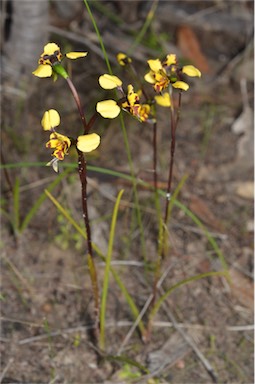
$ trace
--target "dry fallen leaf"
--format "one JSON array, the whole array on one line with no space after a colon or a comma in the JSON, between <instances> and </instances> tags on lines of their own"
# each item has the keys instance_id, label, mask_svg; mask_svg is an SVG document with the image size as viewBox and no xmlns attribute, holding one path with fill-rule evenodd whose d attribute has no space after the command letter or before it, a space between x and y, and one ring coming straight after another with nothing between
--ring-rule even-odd
<instances>
[{"instance_id":1,"label":"dry fallen leaf","mask_svg":"<svg viewBox=\"0 0 255 384\"><path fill-rule=\"evenodd\" d=\"M253 285L251 281L247 278L240 272L237 270L233 268L232 267L229 271L230 276L231 280L230 286L233 294L240 303L246 307L253 309L254 297L253 289Z\"/></svg>"},{"instance_id":2,"label":"dry fallen leaf","mask_svg":"<svg viewBox=\"0 0 255 384\"><path fill-rule=\"evenodd\" d=\"M184 57L189 59L202 73L210 73L211 71L207 60L205 56L202 52L197 38L195 34L191 28L187 26L180 26L177 30L177 44L182 53Z\"/></svg>"},{"instance_id":3,"label":"dry fallen leaf","mask_svg":"<svg viewBox=\"0 0 255 384\"><path fill-rule=\"evenodd\" d=\"M189 207L191 211L195 214L204 222L216 230L221 231L223 230L223 224L217 219L204 200L194 195L190 197L190 202Z\"/></svg>"}]
</instances>

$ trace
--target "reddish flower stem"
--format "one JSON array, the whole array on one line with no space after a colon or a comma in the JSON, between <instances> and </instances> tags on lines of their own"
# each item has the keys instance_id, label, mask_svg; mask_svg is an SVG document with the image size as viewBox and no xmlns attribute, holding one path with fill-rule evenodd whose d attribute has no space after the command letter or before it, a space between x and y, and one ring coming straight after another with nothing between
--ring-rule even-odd
<instances>
[{"instance_id":1,"label":"reddish flower stem","mask_svg":"<svg viewBox=\"0 0 255 384\"><path fill-rule=\"evenodd\" d=\"M172 185L173 169L175 152L176 138L176 132L177 126L179 122L181 105L181 96L182 94L180 90L179 94L178 105L175 119L175 111L173 107L171 107L171 113L170 117L171 121L171 135L170 154L169 173L168 177L168 181L166 195L165 211L164 220L163 235L163 239L162 256L164 255L165 247L165 238L166 228L168 220L169 210L169 205L171 197Z\"/></svg>"},{"instance_id":2,"label":"reddish flower stem","mask_svg":"<svg viewBox=\"0 0 255 384\"><path fill-rule=\"evenodd\" d=\"M94 332L95 340L98 341L99 337L99 293L96 268L94 261L92 245L90 224L89 219L88 211L87 194L87 166L84 154L77 147L78 159L78 171L80 179L82 192L82 205L83 215L86 231L87 237L88 259L88 264L92 287L94 301L94 305L95 325ZM76 89L73 83L69 77L67 77L66 80L71 91L77 106L84 130L84 134L88 133L95 119L93 116L88 125L82 108L80 99Z\"/></svg>"},{"instance_id":3,"label":"reddish flower stem","mask_svg":"<svg viewBox=\"0 0 255 384\"><path fill-rule=\"evenodd\" d=\"M157 164L157 122L154 122L153 127L153 167L154 187L155 198L156 206L156 210L160 209L158 205L158 185ZM157 291L157 285L159 277L160 268L161 262L161 255L162 254L158 253L157 260L156 268L155 271L153 287L152 293L153 297L150 305L151 305L152 308L155 302ZM161 224L159 221L159 226L161 226ZM160 234L160 229L159 231L159 236ZM160 237L159 240L160 242Z\"/></svg>"},{"instance_id":4,"label":"reddish flower stem","mask_svg":"<svg viewBox=\"0 0 255 384\"><path fill-rule=\"evenodd\" d=\"M154 191L156 192L158 187L157 178L157 122L154 122L153 125L153 173L154 187Z\"/></svg>"},{"instance_id":5,"label":"reddish flower stem","mask_svg":"<svg viewBox=\"0 0 255 384\"><path fill-rule=\"evenodd\" d=\"M67 77L66 80L71 91L77 106L80 116L84 129L84 134L87 134L88 132L86 120L84 113L82 108L80 99L76 89L70 77Z\"/></svg>"},{"instance_id":6,"label":"reddish flower stem","mask_svg":"<svg viewBox=\"0 0 255 384\"><path fill-rule=\"evenodd\" d=\"M88 211L87 196L87 167L85 158L83 153L77 148L78 156L78 171L81 183L82 193L82 203L83 215L86 231L87 236L88 258L88 263L91 280L94 300L95 329L95 334L96 340L98 340L99 324L99 293L98 286L96 269L94 261L92 245L91 234Z\"/></svg>"}]
</instances>

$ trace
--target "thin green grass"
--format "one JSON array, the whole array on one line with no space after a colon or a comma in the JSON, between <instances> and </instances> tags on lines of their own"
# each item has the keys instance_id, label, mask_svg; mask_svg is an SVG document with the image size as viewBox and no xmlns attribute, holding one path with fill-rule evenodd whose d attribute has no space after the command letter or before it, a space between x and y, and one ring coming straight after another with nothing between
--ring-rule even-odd
<instances>
[{"instance_id":1,"label":"thin green grass","mask_svg":"<svg viewBox=\"0 0 255 384\"><path fill-rule=\"evenodd\" d=\"M20 193L19 184L19 180L17 177L14 184L13 193L13 224L14 230L15 232L19 230L20 218Z\"/></svg>"},{"instance_id":2,"label":"thin green grass","mask_svg":"<svg viewBox=\"0 0 255 384\"><path fill-rule=\"evenodd\" d=\"M46 196L44 192L38 197L28 212L25 216L23 220L21 219L20 200L20 183L18 178L16 178L13 190L13 214L8 214L2 207L1 210L4 215L11 224L15 233L19 234L23 233L28 226L31 221L36 214L46 198ZM67 176L68 173L70 173L71 169L67 169L62 173L55 178L53 182L48 185L48 190L51 191L60 183L63 178ZM8 165L0 167L10 169L13 167L8 167ZM24 166L22 165L17 167L20 168Z\"/></svg>"},{"instance_id":3,"label":"thin green grass","mask_svg":"<svg viewBox=\"0 0 255 384\"><path fill-rule=\"evenodd\" d=\"M166 291L155 304L150 313L150 321L151 321L158 311L163 303L173 291L182 286L194 281L202 279L208 277L218 276L222 276L227 277L227 272L225 271L210 271L212 272L208 272L193 276L189 278L181 280L181 281L175 284Z\"/></svg>"},{"instance_id":4,"label":"thin green grass","mask_svg":"<svg viewBox=\"0 0 255 384\"><path fill-rule=\"evenodd\" d=\"M187 207L176 199L172 199L171 205L172 204L184 212L184 214L192 220L197 227L201 229L201 231L206 237L209 243L212 247L215 253L218 257L221 263L223 269L226 271L228 270L228 266L223 254L214 238L207 229L198 217ZM96 166L88 165L88 170L106 175L108 175L132 182L133 182L133 177L128 174L106 168ZM9 169L25 167L23 168L32 167L39 167L43 165L45 166L45 163L37 162L39 163L22 162L20 163L7 164L5 165L0 165L0 169ZM149 189L152 188L150 184L138 178L137 177L136 182L138 186L140 185ZM65 164L64 165L65 168L77 168L77 164L73 163ZM158 193L165 198L165 193L162 189L158 189Z\"/></svg>"},{"instance_id":5,"label":"thin green grass","mask_svg":"<svg viewBox=\"0 0 255 384\"><path fill-rule=\"evenodd\" d=\"M126 301L129 306L134 319L136 319L139 315L139 311L134 301L128 292L122 280L118 274L113 267L110 267L110 270L124 297ZM83 228L81 228L68 212L52 195L49 191L45 190L45 195L49 198L59 211L72 225L82 237L86 240L87 238L86 233ZM98 247L92 241L92 248L104 262L106 262L106 258ZM140 331L142 334L145 330L144 324L141 320L138 325Z\"/></svg>"},{"instance_id":6,"label":"thin green grass","mask_svg":"<svg viewBox=\"0 0 255 384\"><path fill-rule=\"evenodd\" d=\"M111 225L109 238L108 245L108 249L106 258L106 262L104 274L103 288L102 291L100 318L100 330L99 345L102 350L106 349L105 348L105 330L106 308L107 298L109 286L110 267L112 256L114 239L118 212L120 201L123 194L124 190L121 190L118 194L115 204L113 212Z\"/></svg>"},{"instance_id":7,"label":"thin green grass","mask_svg":"<svg viewBox=\"0 0 255 384\"><path fill-rule=\"evenodd\" d=\"M134 40L134 41L130 47L127 51L128 55L131 55L132 53L135 49L141 42L148 29L151 24L156 12L159 0L153 0L152 3L151 7L147 15L144 23L141 29L138 34L136 32L136 36Z\"/></svg>"}]
</instances>

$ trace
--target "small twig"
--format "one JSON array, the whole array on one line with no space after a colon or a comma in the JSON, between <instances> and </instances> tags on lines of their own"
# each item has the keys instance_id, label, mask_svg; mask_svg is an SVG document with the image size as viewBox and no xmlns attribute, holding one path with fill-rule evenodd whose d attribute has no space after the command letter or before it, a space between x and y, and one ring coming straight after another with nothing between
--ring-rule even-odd
<instances>
[{"instance_id":1,"label":"small twig","mask_svg":"<svg viewBox=\"0 0 255 384\"><path fill-rule=\"evenodd\" d=\"M33 290L31 286L29 285L27 281L22 275L14 264L4 255L2 255L3 258L13 271L21 282L26 289L31 293L33 293Z\"/></svg>"},{"instance_id":2,"label":"small twig","mask_svg":"<svg viewBox=\"0 0 255 384\"><path fill-rule=\"evenodd\" d=\"M167 303L162 303L162 305L168 317L173 324L176 330L181 334L185 341L189 344L200 360L208 373L212 379L214 383L218 383L218 379L216 374L213 368L202 352L200 350L195 343L187 333L185 333L183 329L181 329L176 321L174 316L169 309L166 304ZM160 290L162 295L166 292L161 288Z\"/></svg>"},{"instance_id":3,"label":"small twig","mask_svg":"<svg viewBox=\"0 0 255 384\"><path fill-rule=\"evenodd\" d=\"M59 330L50 332L50 333L40 335L27 338L19 341L17 345L22 345L40 341L46 339L50 337L54 337L80 332L86 332L94 328L93 324L85 326L80 326ZM188 329L209 330L216 329L213 327L196 324L177 323L160 321L152 322L152 326L160 328L171 328L176 326L176 324L179 328ZM117 322L113 321L109 321L105 324L107 328L116 328L129 327L133 325L133 321L121 320ZM249 331L254 331L254 324L247 324L249 325L231 326L226 326L226 331L234 332ZM10 321L5 318L1 318L1 320L5 320ZM10 320L18 323L19 321Z\"/></svg>"},{"instance_id":4,"label":"small twig","mask_svg":"<svg viewBox=\"0 0 255 384\"><path fill-rule=\"evenodd\" d=\"M0 383L2 383L2 382L4 378L4 377L9 369L11 364L15 361L14 360L13 358L10 358L7 364L0 375Z\"/></svg>"},{"instance_id":5,"label":"small twig","mask_svg":"<svg viewBox=\"0 0 255 384\"><path fill-rule=\"evenodd\" d=\"M148 298L145 304L136 320L133 324L129 331L125 337L117 353L117 355L120 355L122 352L125 346L128 342L135 330L137 326L151 304L152 301L154 296L152 292ZM157 285L157 289L160 287L172 267L172 265L170 265L164 272L161 277L158 281Z\"/></svg>"},{"instance_id":6,"label":"small twig","mask_svg":"<svg viewBox=\"0 0 255 384\"><path fill-rule=\"evenodd\" d=\"M57 375L47 384L54 384L56 381L57 380L59 379L59 375Z\"/></svg>"},{"instance_id":7,"label":"small twig","mask_svg":"<svg viewBox=\"0 0 255 384\"><path fill-rule=\"evenodd\" d=\"M199 228L188 225L181 224L174 220L172 222L173 227L182 229L183 231L190 232L198 234L202 236L206 236L205 235L204 231ZM223 234L216 232L209 232L208 230L208 234L212 237L220 239L223 241L227 240L228 239L228 235L227 234Z\"/></svg>"},{"instance_id":8,"label":"small twig","mask_svg":"<svg viewBox=\"0 0 255 384\"><path fill-rule=\"evenodd\" d=\"M226 64L221 67L214 77L212 77L209 81L209 82L213 82L218 81L219 83L221 82L223 77L229 77L229 75L234 69L248 53L252 51L254 44L254 40L253 33L252 33L247 44L242 51L237 53L237 55Z\"/></svg>"}]
</instances>

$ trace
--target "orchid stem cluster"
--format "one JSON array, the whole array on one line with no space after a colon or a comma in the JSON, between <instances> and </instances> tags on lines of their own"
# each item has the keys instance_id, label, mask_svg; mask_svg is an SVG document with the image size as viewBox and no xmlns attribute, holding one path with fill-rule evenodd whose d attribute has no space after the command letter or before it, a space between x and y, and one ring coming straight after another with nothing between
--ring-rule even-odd
<instances>
[{"instance_id":1,"label":"orchid stem cluster","mask_svg":"<svg viewBox=\"0 0 255 384\"><path fill-rule=\"evenodd\" d=\"M153 162L154 184L154 189L157 190L157 129L156 106L166 107L170 108L170 128L171 134L170 155L169 172L166 195L166 205L164 219L164 224L167 225L168 215L168 208L171 195L172 177L175 148L175 135L180 116L182 92L189 90L189 85L186 81L186 77L201 77L201 73L197 68L192 65L179 66L175 54L168 54L165 60L155 59L148 60L148 64L150 69L144 76L144 80L153 86L153 95L149 98L143 86L135 92L133 84L128 84L125 91L123 88L123 84L121 79L114 75L106 74L100 76L99 81L100 86L105 89L112 89L116 88L120 93L120 98L117 100L108 99L97 103L97 112L105 118L113 118L117 117L122 109L127 112L142 123L148 123L153 125ZM117 58L119 65L129 67L132 71L133 76L137 76L132 64L132 59L123 53L118 53ZM178 91L178 104L176 109L174 101L174 92ZM137 83L141 84L140 78L137 78Z\"/></svg>"},{"instance_id":2,"label":"orchid stem cluster","mask_svg":"<svg viewBox=\"0 0 255 384\"><path fill-rule=\"evenodd\" d=\"M94 117L87 123L78 93L74 85L65 69L62 65L62 61L65 57L71 59L75 59L82 58L87 56L87 52L70 52L64 55L62 54L58 45L54 43L48 43L44 48L44 50L39 59L37 69L32 73L36 76L42 78L52 77L55 82L59 76L65 79L69 87L77 106L83 129L81 135L75 137L71 137L61 134L56 130L60 123L60 116L57 110L53 109L45 111L41 123L44 130L50 132L50 140L46 143L46 147L54 150L52 154L52 160L46 164L51 165L57 173L59 170L59 162L63 161L65 157L68 153L71 146L75 146L78 156L78 171L81 184L82 196L82 204L83 216L86 230L87 240L88 264L93 292L94 302L95 326L94 328L96 340L98 340L99 328L99 293L96 269L94 261L93 254L90 225L88 213L87 194L87 166L85 154L94 150L100 145L100 136L95 133L88 133L94 121Z\"/></svg>"},{"instance_id":3,"label":"orchid stem cluster","mask_svg":"<svg viewBox=\"0 0 255 384\"><path fill-rule=\"evenodd\" d=\"M47 43L38 61L38 68L32 73L36 76L41 78L52 77L55 82L59 76L65 79L76 103L83 129L82 135L70 137L58 132L58 128L60 124L60 114L54 109L45 111L41 123L44 130L51 134L45 148L53 149L52 160L46 165L51 165L57 173L59 169L59 164L68 154L70 147L75 146L78 154L78 171L82 188L82 207L87 236L88 262L94 298L95 320L95 327L97 339L100 327L99 320L99 309L100 304L96 270L92 250L91 233L88 214L87 195L87 167L85 154L96 149L100 143L100 136L95 133L89 133L98 114L105 118L112 119L117 117L122 110L142 124L146 124L152 127L152 157L153 187L155 195L155 202L159 222L158 251L153 288L153 296L152 305L155 301L157 290L157 285L160 274L161 262L166 250L167 225L169 217L169 203L171 198L176 136L176 131L180 117L182 93L189 89L189 85L186 81L188 77L201 77L200 71L192 65L179 65L175 54L168 54L164 60L156 59L151 59L147 61L149 68L148 72L141 79L133 66L132 59L122 52L117 55L117 60L120 65L130 70L134 84L124 84L120 78L112 74L105 73L99 77L99 85L105 90L115 90L115 98L99 101L96 106L96 111L89 121L86 120L80 99L76 89L62 63L65 58L72 59L85 58L88 52L69 52L63 56L58 45L54 43ZM164 214L161 213L158 190L157 157L157 107L170 108L170 126L169 165Z\"/></svg>"},{"instance_id":4,"label":"orchid stem cluster","mask_svg":"<svg viewBox=\"0 0 255 384\"><path fill-rule=\"evenodd\" d=\"M100 86L105 89L117 89L120 94L119 100L110 99L98 102L96 108L98 113L105 118L114 118L118 116L121 110L126 112L135 118L141 123L149 123L153 128L153 136L152 140L153 154L152 159L153 182L155 197L156 210L159 212L158 194L157 153L157 117L156 119L157 106L168 108L170 109L170 133L171 137L170 144L169 168L167 184L164 215L162 220L159 213L159 234L158 237L159 246L153 288L153 293L152 306L155 301L157 290L157 285L160 274L161 261L165 254L167 241L167 231L166 231L169 215L169 205L171 197L174 159L175 154L176 132L180 117L182 92L189 90L189 85L186 81L186 77L201 77L201 73L197 68L192 65L179 66L176 54L168 54L164 60L156 59L148 60L149 70L144 76L144 80L149 83L152 88L149 96L136 71L133 66L132 59L123 53L118 53L117 58L120 65L130 69L131 75L140 86L140 89L135 91L133 85L129 84L124 88L121 79L115 75L107 74L100 76L99 81ZM178 99L176 108L175 95Z\"/></svg>"}]
</instances>

